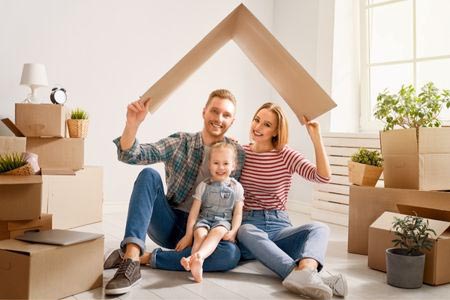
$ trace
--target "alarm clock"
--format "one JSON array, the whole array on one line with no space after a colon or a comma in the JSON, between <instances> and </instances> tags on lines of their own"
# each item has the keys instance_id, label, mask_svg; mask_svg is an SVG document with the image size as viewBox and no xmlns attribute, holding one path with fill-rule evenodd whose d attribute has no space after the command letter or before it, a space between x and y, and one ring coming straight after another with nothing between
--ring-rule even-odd
<instances>
[{"instance_id":1,"label":"alarm clock","mask_svg":"<svg viewBox=\"0 0 450 300\"><path fill-rule=\"evenodd\" d=\"M63 104L66 102L67 98L66 90L64 88L60 87L57 87L53 88L50 95L50 99L52 103L57 104Z\"/></svg>"}]
</instances>

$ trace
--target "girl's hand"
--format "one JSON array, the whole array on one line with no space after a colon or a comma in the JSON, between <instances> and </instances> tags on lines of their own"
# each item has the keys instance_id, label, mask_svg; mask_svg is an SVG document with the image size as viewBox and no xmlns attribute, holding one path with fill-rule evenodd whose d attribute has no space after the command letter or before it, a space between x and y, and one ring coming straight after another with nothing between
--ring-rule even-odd
<instances>
[{"instance_id":1,"label":"girl's hand","mask_svg":"<svg viewBox=\"0 0 450 300\"><path fill-rule=\"evenodd\" d=\"M175 250L179 252L192 245L192 237L190 236L185 235L177 244L175 248Z\"/></svg>"},{"instance_id":2,"label":"girl's hand","mask_svg":"<svg viewBox=\"0 0 450 300\"><path fill-rule=\"evenodd\" d=\"M236 241L237 232L233 231L228 231L224 236L222 239L222 240L229 241L235 243Z\"/></svg>"}]
</instances>

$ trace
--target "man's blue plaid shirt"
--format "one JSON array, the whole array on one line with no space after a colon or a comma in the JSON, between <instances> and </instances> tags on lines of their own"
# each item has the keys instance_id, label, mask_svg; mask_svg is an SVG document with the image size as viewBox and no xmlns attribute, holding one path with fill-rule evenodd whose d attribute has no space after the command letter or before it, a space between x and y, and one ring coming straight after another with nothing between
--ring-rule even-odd
<instances>
[{"instance_id":1,"label":"man's blue plaid shirt","mask_svg":"<svg viewBox=\"0 0 450 300\"><path fill-rule=\"evenodd\" d=\"M202 162L204 149L201 134L201 132L193 134L191 133L179 132L154 143L140 144L136 139L132 147L126 151L122 151L120 147L120 136L113 141L117 147L118 159L125 163L139 165L145 165L163 162L165 166L167 189L166 198L171 205L175 206L184 201L195 182ZM245 157L245 153L242 147L225 137L226 141L236 144L238 156L236 169L232 175L235 179L239 179L244 162Z\"/></svg>"}]
</instances>

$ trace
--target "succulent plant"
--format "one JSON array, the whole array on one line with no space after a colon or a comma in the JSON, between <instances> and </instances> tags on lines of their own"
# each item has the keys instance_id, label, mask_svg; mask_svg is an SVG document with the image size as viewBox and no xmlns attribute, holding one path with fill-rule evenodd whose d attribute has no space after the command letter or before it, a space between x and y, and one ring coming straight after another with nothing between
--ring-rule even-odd
<instances>
[{"instance_id":1,"label":"succulent plant","mask_svg":"<svg viewBox=\"0 0 450 300\"><path fill-rule=\"evenodd\" d=\"M416 96L415 89L412 85L402 86L397 94L390 94L386 89L377 96L377 102L374 114L375 117L385 123L384 131L391 130L396 127L405 128L434 127L441 127L441 122L438 118L441 111L444 107L450 108L450 90L445 90L439 91L431 81L422 87L420 93Z\"/></svg>"},{"instance_id":2,"label":"succulent plant","mask_svg":"<svg viewBox=\"0 0 450 300\"><path fill-rule=\"evenodd\" d=\"M87 112L79 108L77 108L71 111L71 119L83 120L88 119L88 115Z\"/></svg>"},{"instance_id":3,"label":"succulent plant","mask_svg":"<svg viewBox=\"0 0 450 300\"><path fill-rule=\"evenodd\" d=\"M5 153L7 154L0 155L0 173L3 173L16 169L25 165L28 163L24 154L22 153Z\"/></svg>"},{"instance_id":4,"label":"succulent plant","mask_svg":"<svg viewBox=\"0 0 450 300\"><path fill-rule=\"evenodd\" d=\"M429 228L429 222L420 217L416 216L406 216L403 218L394 217L394 221L392 226L396 239L392 240L395 246L400 246L400 248L407 250L407 255L413 255L417 254L422 253L422 250L430 250L433 244L429 238L430 234L432 233L436 235L436 233L433 229Z\"/></svg>"},{"instance_id":5,"label":"succulent plant","mask_svg":"<svg viewBox=\"0 0 450 300\"><path fill-rule=\"evenodd\" d=\"M358 163L375 166L380 167L382 167L383 164L383 160L379 151L375 150L369 150L365 148L359 148L359 150L351 156L351 160Z\"/></svg>"}]
</instances>

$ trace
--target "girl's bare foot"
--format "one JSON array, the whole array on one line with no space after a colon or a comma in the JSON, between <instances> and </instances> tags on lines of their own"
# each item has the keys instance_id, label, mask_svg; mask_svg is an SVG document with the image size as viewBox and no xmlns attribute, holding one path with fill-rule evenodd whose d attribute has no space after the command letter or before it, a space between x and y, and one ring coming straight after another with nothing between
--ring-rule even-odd
<instances>
[{"instance_id":1,"label":"girl's bare foot","mask_svg":"<svg viewBox=\"0 0 450 300\"><path fill-rule=\"evenodd\" d=\"M202 269L204 259L203 259L199 253L196 253L191 256L190 263L191 272L193 277L196 282L201 282L202 280L203 267Z\"/></svg>"},{"instance_id":2,"label":"girl's bare foot","mask_svg":"<svg viewBox=\"0 0 450 300\"><path fill-rule=\"evenodd\" d=\"M183 266L186 271L190 271L191 270L190 266L191 256L187 257L183 257L180 261L181 265Z\"/></svg>"}]
</instances>

